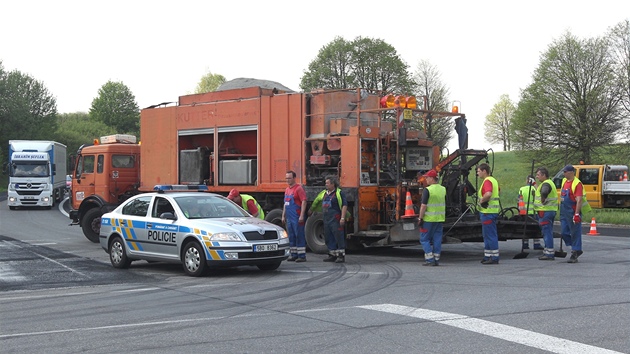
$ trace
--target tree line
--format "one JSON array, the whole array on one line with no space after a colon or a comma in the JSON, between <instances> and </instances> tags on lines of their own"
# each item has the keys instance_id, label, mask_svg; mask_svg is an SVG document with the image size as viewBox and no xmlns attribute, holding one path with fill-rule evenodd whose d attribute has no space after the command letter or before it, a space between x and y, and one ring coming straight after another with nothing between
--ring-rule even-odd
<instances>
[{"instance_id":1,"label":"tree line","mask_svg":"<svg viewBox=\"0 0 630 354\"><path fill-rule=\"evenodd\" d=\"M518 103L513 103L507 95L502 95L484 121L486 138L491 143L502 144L504 150L514 150L527 151L529 157L552 164L575 163L627 163L630 152L630 64L630 22L625 20L612 27L603 36L591 38L579 38L568 32L552 42L541 55L539 64L532 76L532 81L522 92ZM612 146L616 148L601 148Z\"/></svg>"},{"instance_id":2,"label":"tree line","mask_svg":"<svg viewBox=\"0 0 630 354\"><path fill-rule=\"evenodd\" d=\"M529 151L537 159L554 157L567 161L589 161L598 159L601 153L598 147L630 140L630 124L627 120L630 110L630 26L627 20L612 27L603 37L580 39L568 32L558 39L553 41L541 56L539 64L532 76L532 83L523 89L518 103L512 102L508 95L503 95L487 116L485 122L485 135L489 142L503 145L503 149ZM69 152L74 152L81 144L91 143L94 137L117 133L139 135L139 109L132 91L121 82L108 81L99 90L88 112L57 113L56 100L42 82L17 70L6 71L0 59L0 158L6 162L8 139L31 139L54 140L67 144ZM300 89L306 92L317 88L330 89L348 89L360 87L374 92L413 95L425 102L430 111L448 111L451 102L449 88L442 80L439 68L426 60L421 60L413 71L392 46L380 39L358 37L352 40L337 37L321 48L300 79ZM450 119L433 119L426 117L421 123L438 146L446 146L454 134L454 122ZM226 81L224 76L209 72L202 76L195 89L196 93L213 91Z\"/></svg>"}]
</instances>

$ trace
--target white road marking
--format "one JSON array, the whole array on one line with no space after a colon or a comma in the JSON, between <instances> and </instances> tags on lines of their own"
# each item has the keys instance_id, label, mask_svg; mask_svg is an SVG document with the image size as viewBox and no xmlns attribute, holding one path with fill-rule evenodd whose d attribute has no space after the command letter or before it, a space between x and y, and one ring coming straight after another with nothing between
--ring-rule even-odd
<instances>
[{"instance_id":1,"label":"white road marking","mask_svg":"<svg viewBox=\"0 0 630 354\"><path fill-rule=\"evenodd\" d=\"M281 271L284 273L290 273L288 272L295 273L327 273L331 272L329 270L325 271L302 270L290 270L282 269ZM359 274L376 275L384 275L388 273L382 272L347 272L347 274L355 275Z\"/></svg>"},{"instance_id":2,"label":"white road marking","mask_svg":"<svg viewBox=\"0 0 630 354\"><path fill-rule=\"evenodd\" d=\"M521 344L538 349L555 353L570 354L622 354L618 352L539 333L489 321L469 317L464 315L391 304L356 306L360 308L372 310L401 315L418 318L443 324L459 328L473 332Z\"/></svg>"},{"instance_id":3,"label":"white road marking","mask_svg":"<svg viewBox=\"0 0 630 354\"><path fill-rule=\"evenodd\" d=\"M7 264L1 263L0 264L0 281L5 282L15 282L22 281L26 280L26 277L19 275L19 273L15 271L15 269Z\"/></svg>"}]
</instances>

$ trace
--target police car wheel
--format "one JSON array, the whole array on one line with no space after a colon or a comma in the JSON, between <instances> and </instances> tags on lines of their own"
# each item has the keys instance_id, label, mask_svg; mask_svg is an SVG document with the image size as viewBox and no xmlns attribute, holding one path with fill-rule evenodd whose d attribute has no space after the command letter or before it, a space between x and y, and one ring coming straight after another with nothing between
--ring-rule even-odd
<instances>
[{"instance_id":1,"label":"police car wheel","mask_svg":"<svg viewBox=\"0 0 630 354\"><path fill-rule=\"evenodd\" d=\"M186 244L183 249L182 256L182 261L185 273L189 275L195 277L201 276L205 273L207 268L205 255L202 247L198 242L191 241Z\"/></svg>"},{"instance_id":2,"label":"police car wheel","mask_svg":"<svg viewBox=\"0 0 630 354\"><path fill-rule=\"evenodd\" d=\"M109 255L110 261L114 268L125 269L129 267L132 261L127 257L125 247L123 240L119 237L115 237L109 244Z\"/></svg>"},{"instance_id":3,"label":"police car wheel","mask_svg":"<svg viewBox=\"0 0 630 354\"><path fill-rule=\"evenodd\" d=\"M281 262L275 262L277 263L261 264L257 265L258 268L262 271L272 271L278 269L281 264Z\"/></svg>"}]
</instances>

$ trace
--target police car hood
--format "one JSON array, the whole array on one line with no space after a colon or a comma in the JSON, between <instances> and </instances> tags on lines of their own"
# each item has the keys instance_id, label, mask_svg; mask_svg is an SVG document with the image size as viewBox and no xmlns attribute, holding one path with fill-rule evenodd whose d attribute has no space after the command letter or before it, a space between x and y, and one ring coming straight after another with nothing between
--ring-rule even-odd
<instances>
[{"instance_id":1,"label":"police car hood","mask_svg":"<svg viewBox=\"0 0 630 354\"><path fill-rule=\"evenodd\" d=\"M195 219L191 220L188 226L201 229L211 233L226 232L246 232L266 230L272 230L277 231L282 230L280 227L258 218L250 217L240 217L236 218L217 218Z\"/></svg>"}]
</instances>

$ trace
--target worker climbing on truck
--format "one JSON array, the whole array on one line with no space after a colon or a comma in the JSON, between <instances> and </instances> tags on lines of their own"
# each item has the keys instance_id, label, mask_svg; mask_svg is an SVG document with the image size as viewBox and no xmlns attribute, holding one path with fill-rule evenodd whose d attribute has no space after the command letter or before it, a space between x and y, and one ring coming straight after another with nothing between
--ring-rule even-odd
<instances>
[{"instance_id":1,"label":"worker climbing on truck","mask_svg":"<svg viewBox=\"0 0 630 354\"><path fill-rule=\"evenodd\" d=\"M227 198L233 201L247 211L253 216L265 220L264 212L258 202L250 195L245 194L241 194L237 189L232 189L228 194Z\"/></svg>"}]
</instances>

